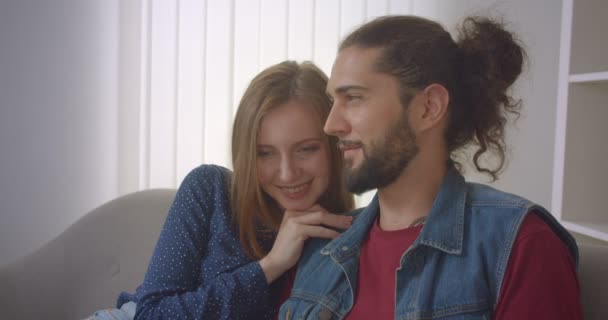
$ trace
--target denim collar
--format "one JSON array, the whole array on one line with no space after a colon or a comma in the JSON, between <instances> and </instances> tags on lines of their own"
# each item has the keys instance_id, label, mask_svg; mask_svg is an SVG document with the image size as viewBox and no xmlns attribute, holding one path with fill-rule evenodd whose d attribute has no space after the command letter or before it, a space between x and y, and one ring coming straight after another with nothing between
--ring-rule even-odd
<instances>
[{"instance_id":1,"label":"denim collar","mask_svg":"<svg viewBox=\"0 0 608 320\"><path fill-rule=\"evenodd\" d=\"M450 254L461 255L463 250L464 232L464 220L467 189L464 178L453 166L449 166L445 178L435 199L422 231L412 246L425 245ZM379 204L377 193L370 204L356 215L351 227L334 240L330 242L321 250L321 254L331 256L337 261L342 261L357 253L370 228L374 222L379 211Z\"/></svg>"}]
</instances>

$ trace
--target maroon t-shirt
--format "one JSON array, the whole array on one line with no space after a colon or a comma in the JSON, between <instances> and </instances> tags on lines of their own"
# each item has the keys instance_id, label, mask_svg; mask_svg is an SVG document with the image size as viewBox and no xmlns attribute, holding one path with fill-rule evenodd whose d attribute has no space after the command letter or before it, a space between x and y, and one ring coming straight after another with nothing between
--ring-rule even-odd
<instances>
[{"instance_id":1,"label":"maroon t-shirt","mask_svg":"<svg viewBox=\"0 0 608 320\"><path fill-rule=\"evenodd\" d=\"M534 213L526 217L515 240L503 281L498 303L493 315L494 320L511 319L582 319L582 310L579 301L579 286L573 259L565 245L542 219ZM358 277L358 286L353 307L346 320L372 319L377 320L394 319L395 287L396 270L403 252L410 247L420 233L422 226L413 227L395 231L382 231L375 222L362 246Z\"/></svg>"},{"instance_id":2,"label":"maroon t-shirt","mask_svg":"<svg viewBox=\"0 0 608 320\"><path fill-rule=\"evenodd\" d=\"M345 319L349 320L360 319L372 319L377 320L394 319L395 299L395 288L396 270L400 264L400 259L406 249L410 247L418 236L423 226L419 226L393 231L381 230L376 220L362 245L359 263L358 286L355 295L355 304Z\"/></svg>"},{"instance_id":3,"label":"maroon t-shirt","mask_svg":"<svg viewBox=\"0 0 608 320\"><path fill-rule=\"evenodd\" d=\"M279 316L278 312L281 306L290 296L293 285L297 271L297 265L287 271L282 277L283 282L281 292L277 306L277 312L276 319L278 320L278 316Z\"/></svg>"}]
</instances>

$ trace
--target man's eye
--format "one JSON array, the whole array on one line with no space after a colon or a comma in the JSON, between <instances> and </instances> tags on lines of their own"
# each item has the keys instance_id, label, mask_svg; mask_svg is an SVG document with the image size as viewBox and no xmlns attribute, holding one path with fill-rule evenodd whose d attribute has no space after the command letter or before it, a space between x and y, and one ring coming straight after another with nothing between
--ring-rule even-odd
<instances>
[{"instance_id":1,"label":"man's eye","mask_svg":"<svg viewBox=\"0 0 608 320\"><path fill-rule=\"evenodd\" d=\"M348 101L358 100L361 99L361 96L357 95L347 95L346 97Z\"/></svg>"}]
</instances>

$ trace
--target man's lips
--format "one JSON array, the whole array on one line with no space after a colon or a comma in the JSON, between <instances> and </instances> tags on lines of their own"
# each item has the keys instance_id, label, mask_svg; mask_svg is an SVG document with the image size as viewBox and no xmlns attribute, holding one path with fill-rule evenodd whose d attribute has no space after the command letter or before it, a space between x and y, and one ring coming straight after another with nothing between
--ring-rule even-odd
<instances>
[{"instance_id":1,"label":"man's lips","mask_svg":"<svg viewBox=\"0 0 608 320\"><path fill-rule=\"evenodd\" d=\"M338 146L340 150L344 152L350 150L358 149L362 147L363 146L362 142L358 141L355 141L343 140L338 142Z\"/></svg>"}]
</instances>

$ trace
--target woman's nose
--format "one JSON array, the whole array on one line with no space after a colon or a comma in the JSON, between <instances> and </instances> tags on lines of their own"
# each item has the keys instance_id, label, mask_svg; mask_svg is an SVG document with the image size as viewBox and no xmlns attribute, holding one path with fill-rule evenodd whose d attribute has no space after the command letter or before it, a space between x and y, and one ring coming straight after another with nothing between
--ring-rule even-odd
<instances>
[{"instance_id":1,"label":"woman's nose","mask_svg":"<svg viewBox=\"0 0 608 320\"><path fill-rule=\"evenodd\" d=\"M291 182L296 180L298 176L299 172L299 170L294 160L286 157L284 157L281 161L279 171L279 177L282 182Z\"/></svg>"}]
</instances>

